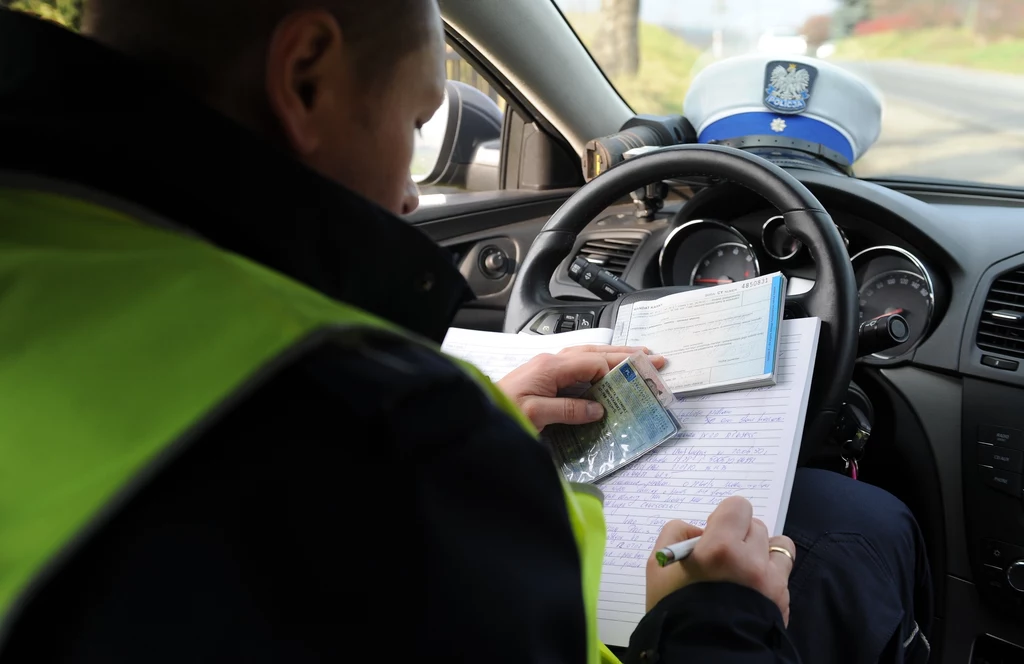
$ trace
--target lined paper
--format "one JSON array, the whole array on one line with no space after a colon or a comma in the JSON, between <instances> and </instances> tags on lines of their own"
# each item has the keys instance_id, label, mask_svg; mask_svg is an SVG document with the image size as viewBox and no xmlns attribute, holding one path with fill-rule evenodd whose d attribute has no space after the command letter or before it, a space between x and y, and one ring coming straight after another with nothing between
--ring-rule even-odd
<instances>
[{"instance_id":1,"label":"lined paper","mask_svg":"<svg viewBox=\"0 0 1024 664\"><path fill-rule=\"evenodd\" d=\"M469 362L495 382L536 356L545 353L556 353L568 347L587 345L609 345L613 331L609 328L595 328L549 335L508 334L450 327L442 344L442 351L452 356Z\"/></svg>"},{"instance_id":2,"label":"lined paper","mask_svg":"<svg viewBox=\"0 0 1024 664\"><path fill-rule=\"evenodd\" d=\"M604 493L607 538L598 608L599 635L606 644L624 646L645 612L645 567L660 529L668 520L681 519L702 527L717 504L730 495L740 494L751 500L755 516L765 522L771 534L780 534L784 525L806 412L820 323L816 318L782 322L776 386L690 397L679 400L672 408L682 426L682 433L624 469L597 483Z\"/></svg>"}]
</instances>

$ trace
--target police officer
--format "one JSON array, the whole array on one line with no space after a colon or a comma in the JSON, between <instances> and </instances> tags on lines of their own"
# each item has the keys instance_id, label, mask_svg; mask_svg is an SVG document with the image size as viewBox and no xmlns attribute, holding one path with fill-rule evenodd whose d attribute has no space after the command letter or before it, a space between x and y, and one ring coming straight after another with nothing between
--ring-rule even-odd
<instances>
[{"instance_id":1,"label":"police officer","mask_svg":"<svg viewBox=\"0 0 1024 664\"><path fill-rule=\"evenodd\" d=\"M0 662L327 661L342 659L594 662L602 653L593 622L603 533L599 499L565 485L532 432L549 422L594 420L585 404L555 399L558 383L599 377L626 351L583 351L534 361L496 388L472 369L440 356L436 345L468 292L442 250L393 215L411 208L406 195L413 133L440 104L443 81L441 28L434 0L233 2L92 0L86 5L89 40L23 16L0 12L0 393L0 616ZM630 644L636 658L721 662L797 661L786 627L794 543L786 537L771 541L742 498L722 503L688 565L650 572L647 615ZM871 543L890 556L882 536L914 542L916 527L900 503L847 486L844 507L872 497L892 516ZM839 514L826 497L831 487L804 480L793 490L796 501L808 490L825 513ZM913 569L868 578L902 589ZM662 533L663 542L695 535L694 529L674 522Z\"/></svg>"}]
</instances>

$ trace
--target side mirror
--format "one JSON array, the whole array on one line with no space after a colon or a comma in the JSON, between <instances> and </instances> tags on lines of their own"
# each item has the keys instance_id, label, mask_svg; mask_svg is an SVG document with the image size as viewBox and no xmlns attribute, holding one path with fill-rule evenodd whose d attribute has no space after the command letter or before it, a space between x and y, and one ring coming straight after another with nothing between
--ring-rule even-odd
<instances>
[{"instance_id":1,"label":"side mirror","mask_svg":"<svg viewBox=\"0 0 1024 664\"><path fill-rule=\"evenodd\" d=\"M503 114L497 103L482 92L467 84L449 80L446 84L444 101L431 120L424 125L416 141L412 170L413 180L421 187L440 187L476 191L495 190L499 188L499 173L500 140Z\"/></svg>"}]
</instances>

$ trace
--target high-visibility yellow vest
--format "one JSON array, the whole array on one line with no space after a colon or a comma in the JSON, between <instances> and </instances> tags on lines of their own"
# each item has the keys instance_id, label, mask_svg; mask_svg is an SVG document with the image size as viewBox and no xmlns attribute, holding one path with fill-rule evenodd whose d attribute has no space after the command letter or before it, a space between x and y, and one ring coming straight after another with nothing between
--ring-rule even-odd
<instances>
[{"instance_id":1,"label":"high-visibility yellow vest","mask_svg":"<svg viewBox=\"0 0 1024 664\"><path fill-rule=\"evenodd\" d=\"M152 459L233 396L243 392L260 370L310 336L332 329L340 344L357 345L368 336L390 335L440 351L436 345L361 310L340 303L277 272L193 238L143 223L122 213L80 200L36 191L5 189L0 190L0 621L37 573ZM588 637L588 663L615 659L597 638L596 611L600 571L606 535L600 494L591 487L574 487L564 482L566 504L581 556ZM463 363L465 370L497 404L534 436L536 431L518 410L481 372Z\"/></svg>"}]
</instances>

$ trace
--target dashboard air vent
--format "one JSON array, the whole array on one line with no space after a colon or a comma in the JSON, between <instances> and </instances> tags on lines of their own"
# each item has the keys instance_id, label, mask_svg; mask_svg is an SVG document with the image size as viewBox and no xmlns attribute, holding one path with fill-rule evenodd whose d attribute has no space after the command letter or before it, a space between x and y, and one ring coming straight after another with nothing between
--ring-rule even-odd
<instances>
[{"instance_id":1,"label":"dashboard air vent","mask_svg":"<svg viewBox=\"0 0 1024 664\"><path fill-rule=\"evenodd\" d=\"M586 240L576 257L583 257L593 263L598 264L617 276L621 276L641 243L641 238L633 237L610 237Z\"/></svg>"},{"instance_id":2,"label":"dashboard air vent","mask_svg":"<svg viewBox=\"0 0 1024 664\"><path fill-rule=\"evenodd\" d=\"M1002 274L993 284L985 301L976 341L978 348L1024 358L1024 268Z\"/></svg>"}]
</instances>

